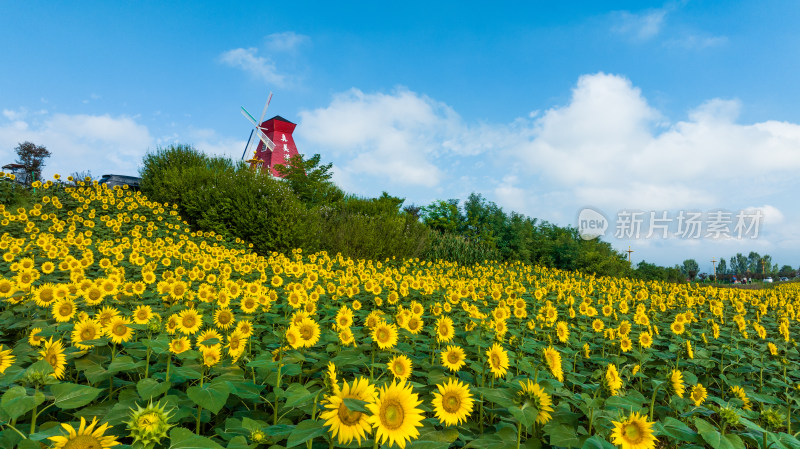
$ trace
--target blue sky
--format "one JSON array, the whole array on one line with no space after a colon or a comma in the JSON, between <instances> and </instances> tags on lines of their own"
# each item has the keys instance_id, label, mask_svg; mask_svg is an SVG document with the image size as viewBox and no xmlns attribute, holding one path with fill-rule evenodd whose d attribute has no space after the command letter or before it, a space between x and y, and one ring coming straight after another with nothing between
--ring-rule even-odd
<instances>
[{"instance_id":1,"label":"blue sky","mask_svg":"<svg viewBox=\"0 0 800 449\"><path fill-rule=\"evenodd\" d=\"M19 2L0 0L0 44L3 56L0 83L0 162L13 162L16 143L27 140L48 146L52 153L45 174L90 170L95 177L106 173L135 174L145 152L174 142L189 143L208 153L240 157L251 128L237 109L259 113L270 91L275 93L268 115L279 114L299 124L294 136L300 152L334 163L335 180L349 192L377 196L384 190L419 205L478 192L503 207L562 225L576 225L579 211L590 206L610 220L605 239L621 250L632 246L634 263L641 259L669 265L694 257L709 272L710 260L752 250L771 254L778 263L799 266L800 230L796 195L800 165L800 94L796 78L800 65L800 5L789 1L741 2L503 2L492 5L476 2L405 2L392 6L385 3L302 2L225 4L216 2ZM664 239L619 239L614 236L620 211L667 213L674 229L680 211L701 211L707 227L710 211L730 211L730 231L740 210L761 212L758 238L706 238L679 238L672 232Z\"/></svg>"}]
</instances>

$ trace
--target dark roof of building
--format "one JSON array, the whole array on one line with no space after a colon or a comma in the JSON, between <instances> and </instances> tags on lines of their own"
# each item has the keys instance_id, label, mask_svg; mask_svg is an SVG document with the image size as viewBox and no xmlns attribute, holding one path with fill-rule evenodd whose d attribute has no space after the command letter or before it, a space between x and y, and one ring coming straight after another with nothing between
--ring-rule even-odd
<instances>
[{"instance_id":1,"label":"dark roof of building","mask_svg":"<svg viewBox=\"0 0 800 449\"><path fill-rule=\"evenodd\" d=\"M297 125L294 123L286 119L279 115L277 115L268 120L276 120L285 122Z\"/></svg>"}]
</instances>

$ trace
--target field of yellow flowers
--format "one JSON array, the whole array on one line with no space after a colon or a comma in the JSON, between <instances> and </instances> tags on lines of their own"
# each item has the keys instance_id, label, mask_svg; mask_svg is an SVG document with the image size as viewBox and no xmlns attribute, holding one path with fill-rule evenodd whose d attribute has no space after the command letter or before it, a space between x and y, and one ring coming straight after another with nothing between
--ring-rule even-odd
<instances>
[{"instance_id":1,"label":"field of yellow flowers","mask_svg":"<svg viewBox=\"0 0 800 449\"><path fill-rule=\"evenodd\" d=\"M139 193L90 184L68 187L57 180L37 186L36 202L28 207L0 210L0 448L192 448L393 447L418 449L579 447L588 448L800 448L800 358L796 341L800 307L798 283L760 290L723 289L607 278L517 264L488 263L471 266L416 260L363 261L326 254L255 255L244 243L189 229L171 205L152 203Z\"/></svg>"}]
</instances>

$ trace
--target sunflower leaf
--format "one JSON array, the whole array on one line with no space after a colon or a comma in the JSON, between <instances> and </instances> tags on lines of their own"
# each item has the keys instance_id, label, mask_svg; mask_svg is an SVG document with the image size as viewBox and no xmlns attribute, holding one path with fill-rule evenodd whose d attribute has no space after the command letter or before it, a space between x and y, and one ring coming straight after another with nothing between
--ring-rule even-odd
<instances>
[{"instance_id":1,"label":"sunflower leaf","mask_svg":"<svg viewBox=\"0 0 800 449\"><path fill-rule=\"evenodd\" d=\"M305 420L298 424L289 436L285 447L288 449L301 444L318 436L324 435L327 431L322 422L313 420Z\"/></svg>"},{"instance_id":2,"label":"sunflower leaf","mask_svg":"<svg viewBox=\"0 0 800 449\"><path fill-rule=\"evenodd\" d=\"M169 434L171 442L169 449L222 449L224 448L212 440L208 438L196 435L192 432L184 428L176 427Z\"/></svg>"},{"instance_id":3,"label":"sunflower leaf","mask_svg":"<svg viewBox=\"0 0 800 449\"><path fill-rule=\"evenodd\" d=\"M217 414L225 404L231 391L225 382L211 382L202 386L192 386L187 389L187 395L195 404L208 410L214 414Z\"/></svg>"},{"instance_id":4,"label":"sunflower leaf","mask_svg":"<svg viewBox=\"0 0 800 449\"><path fill-rule=\"evenodd\" d=\"M98 396L101 391L100 389L88 386L70 383L61 383L50 386L50 389L55 398L55 405L63 410L78 408L90 403Z\"/></svg>"},{"instance_id":5,"label":"sunflower leaf","mask_svg":"<svg viewBox=\"0 0 800 449\"><path fill-rule=\"evenodd\" d=\"M342 400L348 410L356 412L369 413L365 406L368 403L365 401L352 398L346 398Z\"/></svg>"}]
</instances>

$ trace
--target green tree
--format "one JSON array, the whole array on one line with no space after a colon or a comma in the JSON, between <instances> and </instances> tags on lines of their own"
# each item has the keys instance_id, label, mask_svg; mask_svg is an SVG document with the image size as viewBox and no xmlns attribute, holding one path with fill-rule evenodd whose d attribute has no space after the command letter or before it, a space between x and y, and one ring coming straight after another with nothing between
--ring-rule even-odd
<instances>
[{"instance_id":1,"label":"green tree","mask_svg":"<svg viewBox=\"0 0 800 449\"><path fill-rule=\"evenodd\" d=\"M289 159L285 165L277 164L274 168L280 174L297 197L305 204L311 206L316 206L334 203L342 200L346 194L330 180L333 175L331 171L333 164L320 164L321 157L319 153L306 160L298 154Z\"/></svg>"},{"instance_id":2,"label":"green tree","mask_svg":"<svg viewBox=\"0 0 800 449\"><path fill-rule=\"evenodd\" d=\"M423 223L435 230L443 232L457 233L461 231L465 220L460 211L458 199L450 199L448 200L438 200L428 206L422 207L422 213Z\"/></svg>"},{"instance_id":3,"label":"green tree","mask_svg":"<svg viewBox=\"0 0 800 449\"><path fill-rule=\"evenodd\" d=\"M688 259L683 261L682 265L680 268L682 274L690 280L694 280L695 276L699 273L699 266L696 260L692 259Z\"/></svg>"},{"instance_id":4,"label":"green tree","mask_svg":"<svg viewBox=\"0 0 800 449\"><path fill-rule=\"evenodd\" d=\"M23 165L26 173L26 179L21 181L29 185L34 181L41 179L41 171L44 166L44 160L52 155L44 146L39 146L26 140L25 142L19 143L15 150L18 156L16 163Z\"/></svg>"}]
</instances>

